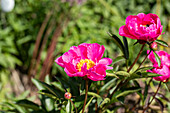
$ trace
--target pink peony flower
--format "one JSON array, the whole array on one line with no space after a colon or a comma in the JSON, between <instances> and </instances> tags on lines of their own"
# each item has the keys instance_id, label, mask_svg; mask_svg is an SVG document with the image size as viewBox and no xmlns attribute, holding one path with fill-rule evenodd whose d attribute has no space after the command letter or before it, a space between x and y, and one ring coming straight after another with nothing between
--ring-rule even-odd
<instances>
[{"instance_id":1,"label":"pink peony flower","mask_svg":"<svg viewBox=\"0 0 170 113\"><path fill-rule=\"evenodd\" d=\"M121 26L119 30L119 35L127 37L132 39L136 39L140 41L153 41L157 39L159 35L161 35L162 30L163 26L162 27L161 22L159 18L156 14L150 14L152 13L148 14L140 13L137 15L131 15L126 18L126 25Z\"/></svg>"},{"instance_id":2,"label":"pink peony flower","mask_svg":"<svg viewBox=\"0 0 170 113\"><path fill-rule=\"evenodd\" d=\"M160 58L161 62L161 66L159 67L154 55L153 52L150 53L148 57L153 64L153 67L155 67L154 69L146 71L148 72L157 73L157 74L161 74L163 76L154 77L154 79L158 81L167 82L170 77L170 55L164 51L156 51L157 54ZM148 52L149 54L149 51Z\"/></svg>"},{"instance_id":3,"label":"pink peony flower","mask_svg":"<svg viewBox=\"0 0 170 113\"><path fill-rule=\"evenodd\" d=\"M170 67L170 54L166 53L168 52L162 51L155 51L159 57L161 61L161 66L164 65L168 65L166 66ZM153 53L153 50L149 55L148 57L153 64L153 67L158 67L158 64ZM149 53L149 50L146 52Z\"/></svg>"},{"instance_id":4,"label":"pink peony flower","mask_svg":"<svg viewBox=\"0 0 170 113\"><path fill-rule=\"evenodd\" d=\"M170 67L169 67L165 65L164 65L160 67L161 68L157 67L151 70L146 71L149 72L154 73L162 75L163 76L153 77L155 80L164 82L167 81L168 78L169 80L170 76Z\"/></svg>"},{"instance_id":5,"label":"pink peony flower","mask_svg":"<svg viewBox=\"0 0 170 113\"><path fill-rule=\"evenodd\" d=\"M90 79L94 81L104 80L104 78L106 75L106 71L107 69L111 69L113 68L107 65L110 65L112 63L112 59L108 58L105 58L101 59L104 53L105 48L104 48L103 44L101 47L100 45L96 43L92 44L82 43L84 44L81 44L76 47L77 46L72 46L69 51L65 53L54 61L59 65L64 68L65 71L69 77L82 77Z\"/></svg>"}]
</instances>

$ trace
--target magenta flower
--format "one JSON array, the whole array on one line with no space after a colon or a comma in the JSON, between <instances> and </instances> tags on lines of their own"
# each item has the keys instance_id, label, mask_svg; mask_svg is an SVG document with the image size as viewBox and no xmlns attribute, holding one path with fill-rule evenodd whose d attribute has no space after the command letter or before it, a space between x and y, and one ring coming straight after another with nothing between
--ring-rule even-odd
<instances>
[{"instance_id":1,"label":"magenta flower","mask_svg":"<svg viewBox=\"0 0 170 113\"><path fill-rule=\"evenodd\" d=\"M104 53L105 48L104 48L103 44L101 47L100 45L96 43L92 44L82 43L84 44L81 44L76 47L77 46L72 46L69 51L65 53L54 61L59 65L64 68L64 70L70 78L71 77L81 77L90 79L94 81L104 80L104 78L106 75L106 71L107 69L111 69L113 68L107 65L110 65L112 63L112 59L108 58L105 58L101 59Z\"/></svg>"},{"instance_id":2,"label":"magenta flower","mask_svg":"<svg viewBox=\"0 0 170 113\"><path fill-rule=\"evenodd\" d=\"M161 66L166 65L169 67L170 67L170 54L166 53L168 52L162 51L155 51L159 57L161 61ZM153 67L158 67L158 64L153 53L153 52L152 50L151 55L150 53L148 57L153 64ZM146 52L149 53L149 50Z\"/></svg>"},{"instance_id":3,"label":"magenta flower","mask_svg":"<svg viewBox=\"0 0 170 113\"><path fill-rule=\"evenodd\" d=\"M154 77L155 80L164 82L168 81L168 80L170 77L170 55L164 51L156 51L157 54L160 58L161 62L161 66L159 67L154 55L153 52L150 53L148 57L153 64L154 69L150 70L147 71L150 72L160 74L163 76ZM148 52L149 54L149 51Z\"/></svg>"},{"instance_id":4,"label":"magenta flower","mask_svg":"<svg viewBox=\"0 0 170 113\"><path fill-rule=\"evenodd\" d=\"M132 39L136 39L140 41L153 41L157 39L159 35L161 35L162 30L163 26L162 27L161 22L159 18L156 14L150 14L152 13L148 14L140 13L137 15L131 15L126 18L126 25L121 26L119 30L119 35L127 37Z\"/></svg>"}]
</instances>

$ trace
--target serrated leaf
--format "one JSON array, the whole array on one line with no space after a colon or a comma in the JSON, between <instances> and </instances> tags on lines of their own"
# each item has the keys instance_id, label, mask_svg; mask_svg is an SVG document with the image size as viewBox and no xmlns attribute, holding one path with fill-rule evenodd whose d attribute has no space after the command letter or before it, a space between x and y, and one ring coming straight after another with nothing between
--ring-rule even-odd
<instances>
[{"instance_id":1,"label":"serrated leaf","mask_svg":"<svg viewBox=\"0 0 170 113\"><path fill-rule=\"evenodd\" d=\"M156 53L157 52L153 51L154 55L159 67L160 67L161 63L161 61L159 57Z\"/></svg>"},{"instance_id":2,"label":"serrated leaf","mask_svg":"<svg viewBox=\"0 0 170 113\"><path fill-rule=\"evenodd\" d=\"M88 102L85 107L85 111L86 110L88 106L89 106L92 101L94 97L92 97ZM82 113L82 110L79 112Z\"/></svg>"},{"instance_id":3,"label":"serrated leaf","mask_svg":"<svg viewBox=\"0 0 170 113\"><path fill-rule=\"evenodd\" d=\"M123 36L124 48L124 54L126 59L129 59L129 54L128 43L126 37Z\"/></svg>"},{"instance_id":4,"label":"serrated leaf","mask_svg":"<svg viewBox=\"0 0 170 113\"><path fill-rule=\"evenodd\" d=\"M118 71L113 74L116 74L118 76L130 77L130 74L128 72L124 71Z\"/></svg>"},{"instance_id":5,"label":"serrated leaf","mask_svg":"<svg viewBox=\"0 0 170 113\"><path fill-rule=\"evenodd\" d=\"M112 64L114 64L120 61L124 60L126 59L122 56L120 56L116 57L114 60L113 58Z\"/></svg>"},{"instance_id":6,"label":"serrated leaf","mask_svg":"<svg viewBox=\"0 0 170 113\"><path fill-rule=\"evenodd\" d=\"M164 46L165 47L169 47L169 45L165 42L161 40L158 40L158 39L154 41L160 45Z\"/></svg>"},{"instance_id":7,"label":"serrated leaf","mask_svg":"<svg viewBox=\"0 0 170 113\"><path fill-rule=\"evenodd\" d=\"M36 104L28 100L25 99L21 100L20 100L15 103L26 108L29 108L35 110L39 110L39 105Z\"/></svg>"}]
</instances>

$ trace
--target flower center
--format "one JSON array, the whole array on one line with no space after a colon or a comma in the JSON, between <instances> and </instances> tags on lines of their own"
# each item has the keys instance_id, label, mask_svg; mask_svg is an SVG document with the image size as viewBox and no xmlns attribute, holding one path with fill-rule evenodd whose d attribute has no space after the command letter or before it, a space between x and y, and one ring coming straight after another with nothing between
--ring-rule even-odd
<instances>
[{"instance_id":1,"label":"flower center","mask_svg":"<svg viewBox=\"0 0 170 113\"><path fill-rule=\"evenodd\" d=\"M78 62L77 67L80 73L81 69L81 68L85 62L87 65L87 70L88 70L94 66L96 64L90 59L84 59L86 60L81 59L79 63Z\"/></svg>"},{"instance_id":2,"label":"flower center","mask_svg":"<svg viewBox=\"0 0 170 113\"><path fill-rule=\"evenodd\" d=\"M147 25L142 25L145 27L149 27L151 25L145 24Z\"/></svg>"}]
</instances>

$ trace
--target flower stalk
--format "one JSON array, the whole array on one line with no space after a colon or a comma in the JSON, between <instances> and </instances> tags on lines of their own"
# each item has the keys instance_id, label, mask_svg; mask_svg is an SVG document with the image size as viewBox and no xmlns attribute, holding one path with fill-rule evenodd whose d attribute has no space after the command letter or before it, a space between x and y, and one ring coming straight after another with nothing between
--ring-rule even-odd
<instances>
[{"instance_id":1,"label":"flower stalk","mask_svg":"<svg viewBox=\"0 0 170 113\"><path fill-rule=\"evenodd\" d=\"M162 82L160 81L159 85L154 95L153 96L152 100L148 103L148 105L144 108L143 113L145 113L145 112L149 107L149 106L155 98L158 92Z\"/></svg>"},{"instance_id":2,"label":"flower stalk","mask_svg":"<svg viewBox=\"0 0 170 113\"><path fill-rule=\"evenodd\" d=\"M83 106L82 113L84 113L87 100L88 87L88 80L85 80L85 88L86 86L85 96L84 105Z\"/></svg>"},{"instance_id":3,"label":"flower stalk","mask_svg":"<svg viewBox=\"0 0 170 113\"><path fill-rule=\"evenodd\" d=\"M146 44L143 44L140 51L137 56L135 60L128 70L126 71L129 72L130 72L130 71L133 67L139 58L139 57L141 54L145 45Z\"/></svg>"}]
</instances>

